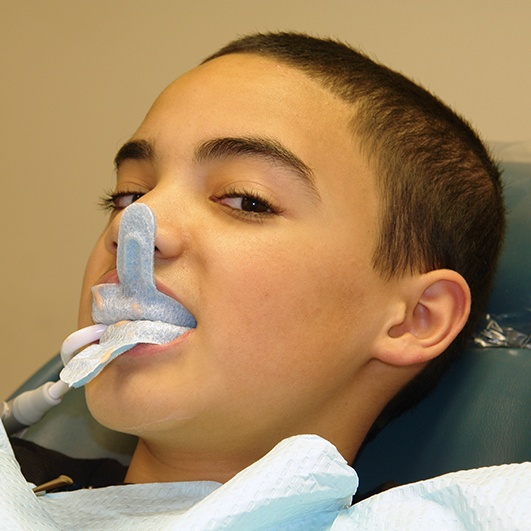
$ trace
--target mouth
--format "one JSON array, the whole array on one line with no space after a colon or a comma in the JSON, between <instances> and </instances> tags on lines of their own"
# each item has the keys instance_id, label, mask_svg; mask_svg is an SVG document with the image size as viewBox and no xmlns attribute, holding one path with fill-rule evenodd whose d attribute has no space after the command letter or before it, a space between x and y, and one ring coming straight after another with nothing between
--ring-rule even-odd
<instances>
[{"instance_id":1,"label":"mouth","mask_svg":"<svg viewBox=\"0 0 531 531\"><path fill-rule=\"evenodd\" d=\"M107 326L99 341L90 345L70 360L61 373L61 379L72 387L79 387L86 384L99 374L115 358L140 344L157 345L165 345L174 341L197 326L196 320L190 312L175 299L157 290L144 291L141 295L129 293L121 284L101 284L93 287L93 319L95 323Z\"/></svg>"},{"instance_id":2,"label":"mouth","mask_svg":"<svg viewBox=\"0 0 531 531\"><path fill-rule=\"evenodd\" d=\"M174 341L187 332L193 329L192 327L177 326L168 323L140 320L138 321L121 321L109 326L102 336L99 343L92 346L94 352L91 356L100 356L99 363L107 363L111 361L119 355L131 349L139 344L156 345L165 345Z\"/></svg>"},{"instance_id":3,"label":"mouth","mask_svg":"<svg viewBox=\"0 0 531 531\"><path fill-rule=\"evenodd\" d=\"M136 325L140 322L132 322L128 325L137 326L143 329L134 332L145 337L146 335L151 336L146 340L142 340L135 344L130 348L123 350L120 355L129 358L146 357L154 360L162 354L178 355L182 348L180 346L188 335L196 329L192 328L183 328L180 330L168 330L166 336L157 341L153 336L148 329L150 325L145 325L142 321L142 325Z\"/></svg>"},{"instance_id":4,"label":"mouth","mask_svg":"<svg viewBox=\"0 0 531 531\"><path fill-rule=\"evenodd\" d=\"M61 372L61 379L72 387L82 386L99 374L113 359L140 343L160 345L170 343L183 334L197 326L195 318L183 305L174 298L161 291L167 291L164 286L155 283L153 255L156 226L154 214L147 205L137 203L126 208L122 215L118 239L117 270L107 273L102 279L110 282L96 285L92 289L93 300L92 309L92 316L94 323L108 325L98 344L91 345L73 358Z\"/></svg>"},{"instance_id":5,"label":"mouth","mask_svg":"<svg viewBox=\"0 0 531 531\"><path fill-rule=\"evenodd\" d=\"M129 321L123 320L109 325L101 336L99 342L93 343L72 358L61 372L60 377L62 381L75 388L83 386L94 378L110 363L117 357L132 349L139 344L156 345L166 345L173 342L196 327L180 326L160 321L138 320Z\"/></svg>"}]
</instances>

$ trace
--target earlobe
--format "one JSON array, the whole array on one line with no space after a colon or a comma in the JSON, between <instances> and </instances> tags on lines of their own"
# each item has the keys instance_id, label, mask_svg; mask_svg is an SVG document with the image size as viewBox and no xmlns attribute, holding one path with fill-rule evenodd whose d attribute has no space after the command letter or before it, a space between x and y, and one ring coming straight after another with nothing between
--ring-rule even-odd
<instances>
[{"instance_id":1,"label":"earlobe","mask_svg":"<svg viewBox=\"0 0 531 531\"><path fill-rule=\"evenodd\" d=\"M404 366L427 362L439 355L448 347L463 328L469 316L471 299L469 287L464 278L455 271L442 269L404 279L400 294L400 311L391 316L376 343L375 358L388 364L398 366Z\"/></svg>"}]
</instances>

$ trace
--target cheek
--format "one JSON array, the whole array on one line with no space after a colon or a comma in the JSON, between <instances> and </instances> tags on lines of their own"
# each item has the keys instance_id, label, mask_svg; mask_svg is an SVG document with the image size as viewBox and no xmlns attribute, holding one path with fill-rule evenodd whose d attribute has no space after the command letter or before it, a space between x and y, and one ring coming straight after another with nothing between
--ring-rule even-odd
<instances>
[{"instance_id":1,"label":"cheek","mask_svg":"<svg viewBox=\"0 0 531 531\"><path fill-rule=\"evenodd\" d=\"M246 264L239 272L238 281L226 279L220 300L222 304L212 309L214 313L209 315L208 332L204 346L214 373L220 373L231 402L240 408L245 404L259 409L265 415L273 411L285 411L319 402L350 386L359 367L364 361L370 340L367 310L370 291L364 283L358 283L334 266L336 274L326 272L333 264L306 261L305 267L291 268L301 261L295 259L293 264L286 260L273 262L266 268ZM320 382L318 390L315 381Z\"/></svg>"},{"instance_id":2,"label":"cheek","mask_svg":"<svg viewBox=\"0 0 531 531\"><path fill-rule=\"evenodd\" d=\"M212 319L208 327L212 333L211 341L236 363L262 363L272 369L280 363L283 371L288 365L298 365L312 359L317 364L331 353L342 350L349 353L361 343L368 318L367 310L371 291L367 276L359 272L365 269L361 259L342 257L336 252L308 252L308 246L293 250L289 253L279 254L273 257L243 261L234 267L218 267L217 287L218 295L210 298L210 311L204 312Z\"/></svg>"},{"instance_id":3,"label":"cheek","mask_svg":"<svg viewBox=\"0 0 531 531\"><path fill-rule=\"evenodd\" d=\"M92 296L91 289L105 273L114 267L112 258L105 248L103 241L103 236L101 236L92 251L86 266L82 284L78 321L78 326L83 327L92 324L91 312L92 302Z\"/></svg>"}]
</instances>

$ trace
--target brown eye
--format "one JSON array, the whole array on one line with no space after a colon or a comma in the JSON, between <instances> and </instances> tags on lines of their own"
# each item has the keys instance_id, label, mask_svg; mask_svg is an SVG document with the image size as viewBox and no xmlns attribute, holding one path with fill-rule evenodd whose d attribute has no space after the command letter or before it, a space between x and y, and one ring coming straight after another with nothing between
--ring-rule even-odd
<instances>
[{"instance_id":1,"label":"brown eye","mask_svg":"<svg viewBox=\"0 0 531 531\"><path fill-rule=\"evenodd\" d=\"M262 213L271 213L272 211L271 207L265 202L253 197L248 196L239 197L227 198L223 200L223 203L236 209L242 210L247 212Z\"/></svg>"},{"instance_id":2,"label":"brown eye","mask_svg":"<svg viewBox=\"0 0 531 531\"><path fill-rule=\"evenodd\" d=\"M224 206L228 213L237 218L245 221L254 222L263 222L267 219L283 214L284 210L277 205L273 203L261 193L255 190L251 191L239 188L237 189L229 189L219 195L211 197L214 202Z\"/></svg>"}]
</instances>

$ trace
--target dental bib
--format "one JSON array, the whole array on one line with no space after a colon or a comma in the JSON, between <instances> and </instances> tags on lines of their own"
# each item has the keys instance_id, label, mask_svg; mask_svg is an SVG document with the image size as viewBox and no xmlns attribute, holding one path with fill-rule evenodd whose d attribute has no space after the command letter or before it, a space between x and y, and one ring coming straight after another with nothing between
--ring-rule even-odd
<instances>
[{"instance_id":1,"label":"dental bib","mask_svg":"<svg viewBox=\"0 0 531 531\"><path fill-rule=\"evenodd\" d=\"M159 345L169 343L196 325L194 318L182 305L172 298L160 292L155 285L154 270L154 257L156 226L155 216L147 205L135 202L123 211L119 229L117 259L118 284L101 284L93 287L92 317L95 323L108 325L98 344L91 345L70 360L60 374L61 380L72 387L80 387L94 378L115 358L140 343L155 344Z\"/></svg>"},{"instance_id":2,"label":"dental bib","mask_svg":"<svg viewBox=\"0 0 531 531\"><path fill-rule=\"evenodd\" d=\"M530 529L531 513L529 508L531 463L504 465L458 472L389 490L351 506L350 501L359 483L356 474L330 443L316 436L300 435L282 441L266 455L222 485L209 481L120 485L96 489L86 489L35 496L21 473L4 430L0 422L0 529L99 530L161 529L229 531L347 531L358 530L371 531L394 530L421 531L509 531Z\"/></svg>"}]
</instances>

